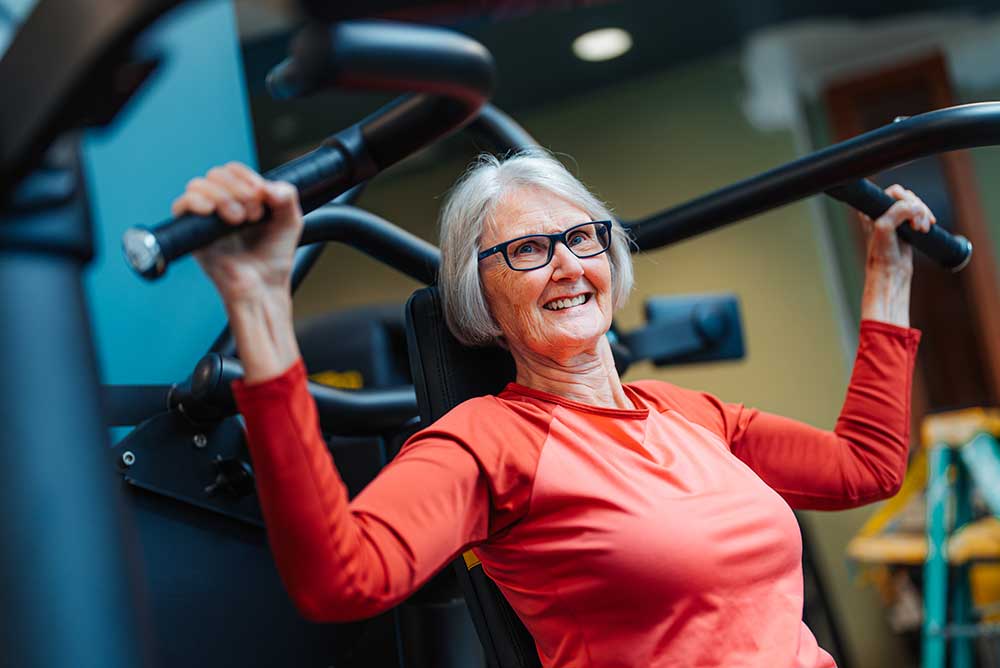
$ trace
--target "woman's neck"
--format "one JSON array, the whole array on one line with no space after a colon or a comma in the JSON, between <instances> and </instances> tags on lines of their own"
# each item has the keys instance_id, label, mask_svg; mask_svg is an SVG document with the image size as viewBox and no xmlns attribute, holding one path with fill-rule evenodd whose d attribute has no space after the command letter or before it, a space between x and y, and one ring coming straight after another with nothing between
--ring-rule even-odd
<instances>
[{"instance_id":1,"label":"woman's neck","mask_svg":"<svg viewBox=\"0 0 1000 668\"><path fill-rule=\"evenodd\" d=\"M564 359L555 359L520 350L511 349L517 368L516 382L523 386L553 394L589 405L627 409L636 408L625 393L615 365L609 342L602 336L593 350L576 354Z\"/></svg>"}]
</instances>

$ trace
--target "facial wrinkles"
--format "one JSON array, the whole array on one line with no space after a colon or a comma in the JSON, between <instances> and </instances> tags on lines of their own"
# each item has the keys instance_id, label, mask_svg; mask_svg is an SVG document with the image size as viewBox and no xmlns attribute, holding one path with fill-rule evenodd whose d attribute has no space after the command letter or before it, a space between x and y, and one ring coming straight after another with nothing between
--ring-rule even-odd
<instances>
[{"instance_id":1,"label":"facial wrinkles","mask_svg":"<svg viewBox=\"0 0 1000 668\"><path fill-rule=\"evenodd\" d=\"M549 234L561 232L570 227L591 220L590 216L580 209L571 206L552 195L548 196L550 203L554 200L570 207L572 211L563 216L559 216L551 208L540 202L513 202L519 192L531 192L543 194L534 188L518 190L504 198L489 217L481 239L480 248L486 248L514 238L534 234Z\"/></svg>"},{"instance_id":2,"label":"facial wrinkles","mask_svg":"<svg viewBox=\"0 0 1000 668\"><path fill-rule=\"evenodd\" d=\"M513 351L518 349L527 357L560 357L581 352L580 347L593 347L594 340L607 330L601 320L610 320L609 266L606 254L584 259L578 258L562 244L557 243L552 261L545 267L527 272L511 271L499 254L490 258L481 268L491 310ZM513 193L498 205L484 232L480 248L489 247L513 238L534 233L555 233L591 219L587 213L565 201L539 189L522 189ZM565 312L545 311L544 304L558 297L568 297L581 293L590 293L588 303ZM576 313L571 312L577 308L589 309Z\"/></svg>"}]
</instances>

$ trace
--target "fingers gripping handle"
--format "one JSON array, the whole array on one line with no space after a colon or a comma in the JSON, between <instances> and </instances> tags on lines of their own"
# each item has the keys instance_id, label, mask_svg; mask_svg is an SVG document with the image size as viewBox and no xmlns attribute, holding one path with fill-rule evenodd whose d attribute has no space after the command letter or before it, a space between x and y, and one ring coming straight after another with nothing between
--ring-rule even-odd
<instances>
[{"instance_id":1,"label":"fingers gripping handle","mask_svg":"<svg viewBox=\"0 0 1000 668\"><path fill-rule=\"evenodd\" d=\"M962 235L952 234L939 225L932 225L927 233L915 231L907 223L897 227L896 232L899 237L944 267L956 272L962 270L971 260L973 247L970 241ZM867 215L874 220L886 212L896 201L868 179L860 179L825 190L826 194L851 206Z\"/></svg>"},{"instance_id":2,"label":"fingers gripping handle","mask_svg":"<svg viewBox=\"0 0 1000 668\"><path fill-rule=\"evenodd\" d=\"M162 277L170 262L238 230L236 226L228 225L216 216L204 216L189 214L149 227L138 226L127 229L122 239L123 250L129 264L139 275L151 280ZM346 154L353 148L355 153L363 154L359 141L347 141L358 133L356 128L350 128L330 139L318 148L294 160L263 174L266 179L287 181L297 189L303 211L308 212L372 173L374 168L347 158ZM270 215L265 211L265 219Z\"/></svg>"},{"instance_id":3,"label":"fingers gripping handle","mask_svg":"<svg viewBox=\"0 0 1000 668\"><path fill-rule=\"evenodd\" d=\"M418 95L401 97L359 123L327 139L322 147L264 176L270 179L288 181L297 188L303 212L309 211L470 121L492 92L494 81L493 61L487 50L475 41L443 29L370 21L307 29L296 42L291 59L269 76L271 90L283 97L294 97L333 85L370 90L397 90ZM150 228L133 228L123 236L126 259L140 275L152 279L162 275L170 261L236 230L215 218L190 218Z\"/></svg>"}]
</instances>

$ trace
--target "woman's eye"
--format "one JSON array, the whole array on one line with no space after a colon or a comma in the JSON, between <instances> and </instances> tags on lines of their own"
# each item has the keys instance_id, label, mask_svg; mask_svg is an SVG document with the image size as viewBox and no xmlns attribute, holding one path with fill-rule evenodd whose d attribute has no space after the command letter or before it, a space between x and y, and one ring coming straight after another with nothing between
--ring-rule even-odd
<instances>
[{"instance_id":1,"label":"woman's eye","mask_svg":"<svg viewBox=\"0 0 1000 668\"><path fill-rule=\"evenodd\" d=\"M516 247L514 253L518 255L523 255L535 253L539 250L538 245L534 242L526 242Z\"/></svg>"},{"instance_id":2,"label":"woman's eye","mask_svg":"<svg viewBox=\"0 0 1000 668\"><path fill-rule=\"evenodd\" d=\"M589 236L585 232L579 231L581 232L574 232L570 237L570 244L574 245L578 245L586 242L589 240Z\"/></svg>"}]
</instances>

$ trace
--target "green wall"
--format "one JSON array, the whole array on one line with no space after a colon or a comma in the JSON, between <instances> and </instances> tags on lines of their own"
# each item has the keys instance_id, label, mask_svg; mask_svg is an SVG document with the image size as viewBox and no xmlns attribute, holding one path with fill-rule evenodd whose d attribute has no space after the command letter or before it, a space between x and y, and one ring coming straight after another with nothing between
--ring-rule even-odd
<instances>
[{"instance_id":1,"label":"green wall","mask_svg":"<svg viewBox=\"0 0 1000 668\"><path fill-rule=\"evenodd\" d=\"M643 365L629 372L629 379L655 376L827 428L833 427L843 399L848 371L828 290L810 206L799 203L735 226L635 258L637 290L618 319L626 328L640 324L642 303L646 295L719 291L737 292L742 304L748 355L744 361L659 370ZM736 57L727 55L582 96L551 107L517 115L519 121L544 145L564 155L571 168L625 220L643 216L797 157L792 135L788 132L760 133L749 126L741 111L742 82ZM902 645L890 635L874 592L854 585L843 558L846 542L871 512L871 507L840 513L810 513L805 516L819 547L819 557L847 638L852 666L901 666ZM325 309L379 301L402 303L416 284L348 249L330 249L295 299L298 315L305 316ZM435 220L442 196L472 156L443 159L431 153L373 184L361 204L433 240Z\"/></svg>"}]
</instances>

